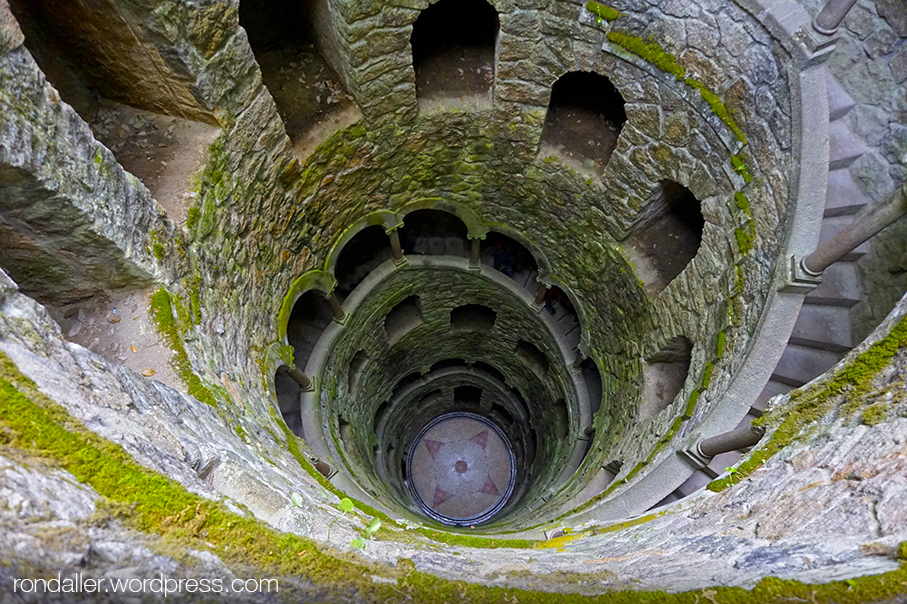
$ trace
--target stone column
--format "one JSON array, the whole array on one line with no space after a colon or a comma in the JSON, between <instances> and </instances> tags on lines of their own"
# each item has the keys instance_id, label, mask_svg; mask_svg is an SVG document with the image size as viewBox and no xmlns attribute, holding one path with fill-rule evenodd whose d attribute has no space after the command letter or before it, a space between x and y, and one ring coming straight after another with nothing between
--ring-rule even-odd
<instances>
[{"instance_id":1,"label":"stone column","mask_svg":"<svg viewBox=\"0 0 907 604\"><path fill-rule=\"evenodd\" d=\"M907 213L907 188L902 187L883 202L872 204L858 213L854 218L853 222L831 239L818 247L815 251L802 260L802 266L808 273L818 276L827 268L863 243Z\"/></svg>"},{"instance_id":2,"label":"stone column","mask_svg":"<svg viewBox=\"0 0 907 604\"><path fill-rule=\"evenodd\" d=\"M481 240L478 238L473 238L469 237L469 255L468 264L469 268L478 269L480 266L481 259L480 250Z\"/></svg>"},{"instance_id":3,"label":"stone column","mask_svg":"<svg viewBox=\"0 0 907 604\"><path fill-rule=\"evenodd\" d=\"M333 319L337 322L342 324L346 316L341 304L335 293L331 292L331 293L324 295L329 304L333 313Z\"/></svg>"},{"instance_id":4,"label":"stone column","mask_svg":"<svg viewBox=\"0 0 907 604\"><path fill-rule=\"evenodd\" d=\"M850 10L855 4L857 0L829 0L817 16L813 21L813 26L815 30L824 35L833 35Z\"/></svg>"},{"instance_id":5,"label":"stone column","mask_svg":"<svg viewBox=\"0 0 907 604\"><path fill-rule=\"evenodd\" d=\"M533 304L537 306L541 306L543 304L545 296L546 296L549 288L545 285L540 283L537 288L534 297Z\"/></svg>"},{"instance_id":6,"label":"stone column","mask_svg":"<svg viewBox=\"0 0 907 604\"><path fill-rule=\"evenodd\" d=\"M753 446L759 442L765 432L765 428L752 426L746 426L733 431L718 435L698 442L696 446L696 452L706 458L711 458L719 454L744 448Z\"/></svg>"},{"instance_id":7,"label":"stone column","mask_svg":"<svg viewBox=\"0 0 907 604\"><path fill-rule=\"evenodd\" d=\"M402 261L404 256L400 241L399 234L396 227L387 232L390 240L391 252L392 257L395 263L398 263Z\"/></svg>"},{"instance_id":8,"label":"stone column","mask_svg":"<svg viewBox=\"0 0 907 604\"><path fill-rule=\"evenodd\" d=\"M304 392L310 389L312 385L311 379L300 369L296 367L292 367L285 365L281 365L277 370L285 373L297 383Z\"/></svg>"}]
</instances>

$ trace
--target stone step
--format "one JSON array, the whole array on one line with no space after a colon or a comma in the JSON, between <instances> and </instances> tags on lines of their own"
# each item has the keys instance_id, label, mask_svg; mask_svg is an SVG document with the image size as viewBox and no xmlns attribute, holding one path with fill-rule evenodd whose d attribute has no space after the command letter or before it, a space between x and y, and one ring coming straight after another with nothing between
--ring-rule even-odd
<instances>
[{"instance_id":1,"label":"stone step","mask_svg":"<svg viewBox=\"0 0 907 604\"><path fill-rule=\"evenodd\" d=\"M801 309L789 340L790 344L809 347L834 352L848 352L853 346L852 334L849 308L838 306L814 305L804 305Z\"/></svg>"},{"instance_id":2,"label":"stone step","mask_svg":"<svg viewBox=\"0 0 907 604\"><path fill-rule=\"evenodd\" d=\"M780 395L785 394L794 388L790 385L779 382L773 380L769 380L757 398L752 408L762 412L764 412L768 406L769 401L774 397Z\"/></svg>"},{"instance_id":3,"label":"stone step","mask_svg":"<svg viewBox=\"0 0 907 604\"><path fill-rule=\"evenodd\" d=\"M860 138L851 133L846 123L840 120L830 123L829 130L829 167L830 171L843 169L848 167L858 158L869 150Z\"/></svg>"},{"instance_id":4,"label":"stone step","mask_svg":"<svg viewBox=\"0 0 907 604\"><path fill-rule=\"evenodd\" d=\"M795 387L800 387L826 371L843 358L844 353L835 352L788 344L772 375L772 380Z\"/></svg>"},{"instance_id":5,"label":"stone step","mask_svg":"<svg viewBox=\"0 0 907 604\"><path fill-rule=\"evenodd\" d=\"M804 305L815 304L830 306L839 306L849 308L861 301L863 294L861 278L856 264L852 262L837 262L824 271L820 285L804 297Z\"/></svg>"},{"instance_id":6,"label":"stone step","mask_svg":"<svg viewBox=\"0 0 907 604\"><path fill-rule=\"evenodd\" d=\"M839 232L848 226L853 220L853 216L836 216L822 219L819 241L819 246L831 239ZM839 260L839 262L854 262L858 260L869 251L869 242L864 242Z\"/></svg>"},{"instance_id":7,"label":"stone step","mask_svg":"<svg viewBox=\"0 0 907 604\"><path fill-rule=\"evenodd\" d=\"M839 120L843 117L855 106L855 102L852 98L840 85L835 78L831 75L830 71L826 70L826 74L829 106L829 121L831 122Z\"/></svg>"},{"instance_id":8,"label":"stone step","mask_svg":"<svg viewBox=\"0 0 907 604\"><path fill-rule=\"evenodd\" d=\"M829 174L824 217L831 217L856 214L861 208L872 201L866 195L859 183L855 180L849 170L833 170Z\"/></svg>"}]
</instances>

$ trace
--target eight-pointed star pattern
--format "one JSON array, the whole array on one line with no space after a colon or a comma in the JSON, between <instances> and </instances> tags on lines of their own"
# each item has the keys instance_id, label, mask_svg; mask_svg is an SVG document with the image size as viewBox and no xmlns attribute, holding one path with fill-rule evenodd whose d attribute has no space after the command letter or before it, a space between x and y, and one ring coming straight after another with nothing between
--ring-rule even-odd
<instances>
[{"instance_id":1,"label":"eight-pointed star pattern","mask_svg":"<svg viewBox=\"0 0 907 604\"><path fill-rule=\"evenodd\" d=\"M513 471L512 460L508 448L496 431L482 421L468 417L453 417L439 422L427 431L414 449L412 454L411 477L415 489L424 504L440 515L453 520L461 520L479 517L495 507L505 495Z\"/></svg>"}]
</instances>

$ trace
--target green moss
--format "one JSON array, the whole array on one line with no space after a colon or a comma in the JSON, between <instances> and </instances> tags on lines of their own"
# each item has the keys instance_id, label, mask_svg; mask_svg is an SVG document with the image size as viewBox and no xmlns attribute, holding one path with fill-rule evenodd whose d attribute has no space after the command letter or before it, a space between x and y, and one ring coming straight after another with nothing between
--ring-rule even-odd
<instances>
[{"instance_id":1,"label":"green moss","mask_svg":"<svg viewBox=\"0 0 907 604\"><path fill-rule=\"evenodd\" d=\"M201 214L201 209L196 205L194 205L188 209L187 214L186 226L190 233L194 232L198 224Z\"/></svg>"},{"instance_id":2,"label":"green moss","mask_svg":"<svg viewBox=\"0 0 907 604\"><path fill-rule=\"evenodd\" d=\"M647 42L637 37L618 32L608 32L607 37L613 43L651 63L660 69L673 75L678 81L682 81L698 91L709 106L711 111L727 126L738 140L745 145L748 141L745 133L733 118L719 96L713 92L701 81L686 76L685 68L679 64L674 56L667 52L658 44L651 40ZM743 172L746 182L750 182L749 175Z\"/></svg>"},{"instance_id":3,"label":"green moss","mask_svg":"<svg viewBox=\"0 0 907 604\"><path fill-rule=\"evenodd\" d=\"M691 394L686 406L684 410L683 417L687 419L691 418L695 409L696 405L701 394L699 390L694 390Z\"/></svg>"},{"instance_id":4,"label":"green moss","mask_svg":"<svg viewBox=\"0 0 907 604\"><path fill-rule=\"evenodd\" d=\"M720 331L717 337L716 352L716 356L718 360L722 359L726 346L727 337L725 331Z\"/></svg>"},{"instance_id":5,"label":"green moss","mask_svg":"<svg viewBox=\"0 0 907 604\"><path fill-rule=\"evenodd\" d=\"M500 547L513 548L532 548L538 546L541 542L536 540L520 539L500 539L481 537L451 532L439 531L424 527L420 527L415 531L435 541L449 545L477 548L496 548Z\"/></svg>"},{"instance_id":6,"label":"green moss","mask_svg":"<svg viewBox=\"0 0 907 604\"><path fill-rule=\"evenodd\" d=\"M714 369L714 363L710 362L707 362L704 368L702 382L702 390L708 389L710 382Z\"/></svg>"},{"instance_id":7,"label":"green moss","mask_svg":"<svg viewBox=\"0 0 907 604\"><path fill-rule=\"evenodd\" d=\"M868 407L862 414L861 419L864 424L871 426L881 423L887 419L887 415L888 405L883 403L877 403Z\"/></svg>"},{"instance_id":8,"label":"green moss","mask_svg":"<svg viewBox=\"0 0 907 604\"><path fill-rule=\"evenodd\" d=\"M740 253L745 255L750 253L754 249L755 231L752 221L749 221L742 227L735 228L734 233Z\"/></svg>"},{"instance_id":9,"label":"green moss","mask_svg":"<svg viewBox=\"0 0 907 604\"><path fill-rule=\"evenodd\" d=\"M748 172L746 165L743 159L736 155L732 155L730 160L733 167L736 172L741 175L746 183L750 183L752 180L752 178Z\"/></svg>"},{"instance_id":10,"label":"green moss","mask_svg":"<svg viewBox=\"0 0 907 604\"><path fill-rule=\"evenodd\" d=\"M607 38L613 43L651 63L660 69L674 75L677 80L682 81L686 78L686 72L683 66L679 64L673 56L665 51L655 42L645 42L641 38L613 31L607 33Z\"/></svg>"},{"instance_id":11,"label":"green moss","mask_svg":"<svg viewBox=\"0 0 907 604\"><path fill-rule=\"evenodd\" d=\"M589 0L586 5L587 10L596 15L601 19L609 21L613 21L620 17L621 13L617 10L609 6L596 2L593 0Z\"/></svg>"},{"instance_id":12,"label":"green moss","mask_svg":"<svg viewBox=\"0 0 907 604\"><path fill-rule=\"evenodd\" d=\"M152 317L158 330L167 340L173 352L172 366L180 377L187 389L188 394L209 405L216 406L217 402L210 390L202 384L200 379L193 370L175 324L170 294L161 287L152 297L150 309Z\"/></svg>"},{"instance_id":13,"label":"green moss","mask_svg":"<svg viewBox=\"0 0 907 604\"><path fill-rule=\"evenodd\" d=\"M737 191L734 196L735 202L738 208L742 210L743 212L749 216L752 216L749 202L745 194Z\"/></svg>"},{"instance_id":14,"label":"green moss","mask_svg":"<svg viewBox=\"0 0 907 604\"><path fill-rule=\"evenodd\" d=\"M892 329L888 336L878 341L855 359L826 379L804 389L792 391L789 404L773 410L753 421L754 425L776 425L775 430L764 446L753 451L748 458L739 465L733 476L712 482L708 486L709 490L718 492L744 479L779 451L808 433L808 429L825 416L835 410L842 394L847 402L840 405L839 415L847 416L856 412L855 406L862 407L862 400L872 385L873 378L888 365L900 349L907 347L907 318L904 318Z\"/></svg>"},{"instance_id":15,"label":"green moss","mask_svg":"<svg viewBox=\"0 0 907 604\"><path fill-rule=\"evenodd\" d=\"M747 139L746 135L732 117L730 113L717 94L713 93L706 85L699 81L692 78L687 78L686 83L700 92L703 98L709 106L712 112L722 120L742 144L747 144Z\"/></svg>"},{"instance_id":16,"label":"green moss","mask_svg":"<svg viewBox=\"0 0 907 604\"><path fill-rule=\"evenodd\" d=\"M164 259L164 247L161 243L155 242L152 246L153 254L156 259L160 261Z\"/></svg>"},{"instance_id":17,"label":"green moss","mask_svg":"<svg viewBox=\"0 0 907 604\"><path fill-rule=\"evenodd\" d=\"M393 567L369 565L358 558L330 556L320 551L314 541L291 534L278 533L259 520L230 513L222 504L199 497L178 484L137 464L123 448L87 430L61 407L43 396L29 379L20 374L8 357L0 353L0 419L6 444L53 461L104 497L99 506L129 527L163 536L173 552L189 549L209 550L229 565L256 569L266 576L292 576L348 596L351 589L362 602L410 602L414 604L435 604L446 601L467 604L582 604L694 604L702 601L703 590L670 594L663 592L617 591L594 596L490 587L463 581L449 581L417 570L409 559ZM709 591L712 601L731 604L759 604L792 601L833 602L847 604L893 600L901 595L907 579L907 565L897 570L851 580L814 585L773 578L762 579L751 592L740 588L716 587ZM591 531L596 534L617 531L658 518L658 513ZM573 585L593 575L574 573L564 576L564 583ZM396 578L396 584L374 583L371 575ZM901 544L898 551L900 559L907 559L907 542Z\"/></svg>"}]
</instances>

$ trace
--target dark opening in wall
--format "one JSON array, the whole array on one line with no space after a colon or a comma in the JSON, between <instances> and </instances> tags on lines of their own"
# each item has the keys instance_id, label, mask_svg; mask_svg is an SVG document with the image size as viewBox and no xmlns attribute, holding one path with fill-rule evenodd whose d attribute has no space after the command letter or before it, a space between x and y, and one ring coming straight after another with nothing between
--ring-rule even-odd
<instances>
[{"instance_id":1,"label":"dark opening in wall","mask_svg":"<svg viewBox=\"0 0 907 604\"><path fill-rule=\"evenodd\" d=\"M606 167L617 144L617 139L627 118L624 108L625 101L621 95L606 77L595 73L578 71L565 73L553 84L545 123L541 138L540 155L546 157L554 153L562 154L570 159L581 163L592 172L600 176Z\"/></svg>"},{"instance_id":2,"label":"dark opening in wall","mask_svg":"<svg viewBox=\"0 0 907 604\"><path fill-rule=\"evenodd\" d=\"M602 382L600 373L598 368L594 361L590 358L586 358L581 365L581 371L583 379L585 383L589 398L591 413L593 417L600 407L602 402Z\"/></svg>"},{"instance_id":3,"label":"dark opening in wall","mask_svg":"<svg viewBox=\"0 0 907 604\"><path fill-rule=\"evenodd\" d=\"M479 361L473 364L476 370L484 372L502 384L506 384L506 379L503 373L491 365L484 362Z\"/></svg>"},{"instance_id":4,"label":"dark opening in wall","mask_svg":"<svg viewBox=\"0 0 907 604\"><path fill-rule=\"evenodd\" d=\"M569 411L565 401L560 399L554 406L556 425L556 431L559 439L563 439L567 437L569 433Z\"/></svg>"},{"instance_id":5,"label":"dark opening in wall","mask_svg":"<svg viewBox=\"0 0 907 604\"><path fill-rule=\"evenodd\" d=\"M544 353L539 350L536 346L523 340L519 340L515 351L518 357L534 372L540 377L544 378L548 371L549 363L547 358Z\"/></svg>"},{"instance_id":6,"label":"dark opening in wall","mask_svg":"<svg viewBox=\"0 0 907 604\"><path fill-rule=\"evenodd\" d=\"M311 290L306 292L298 299L293 308L287 327L287 341L294 349L294 364L298 367L304 369L318 339L333 319L333 312L323 293L317 290Z\"/></svg>"},{"instance_id":7,"label":"dark opening in wall","mask_svg":"<svg viewBox=\"0 0 907 604\"><path fill-rule=\"evenodd\" d=\"M418 296L410 296L399 303L391 310L385 318L385 327L388 337L389 344L392 346L410 331L423 323L420 299Z\"/></svg>"},{"instance_id":8,"label":"dark opening in wall","mask_svg":"<svg viewBox=\"0 0 907 604\"><path fill-rule=\"evenodd\" d=\"M647 292L651 295L657 294L679 275L696 255L700 247L705 222L701 210L701 204L689 189L673 181L663 180L649 199L644 209L631 230L628 251Z\"/></svg>"},{"instance_id":9,"label":"dark opening in wall","mask_svg":"<svg viewBox=\"0 0 907 604\"><path fill-rule=\"evenodd\" d=\"M453 309L450 314L450 323L452 331L471 331L483 333L490 333L494 326L497 314L491 309L485 306L476 304L468 304Z\"/></svg>"},{"instance_id":10,"label":"dark opening in wall","mask_svg":"<svg viewBox=\"0 0 907 604\"><path fill-rule=\"evenodd\" d=\"M427 209L414 211L406 215L403 220L404 223L400 230L401 245L405 254L446 255L464 257L466 248L467 228L461 219L453 214L444 211Z\"/></svg>"},{"instance_id":11,"label":"dark opening in wall","mask_svg":"<svg viewBox=\"0 0 907 604\"><path fill-rule=\"evenodd\" d=\"M334 268L334 275L338 284L335 291L341 296L345 298L363 281L368 274L378 266L391 258L390 240L383 227L375 225L365 228L352 237L344 246L337 257L337 261Z\"/></svg>"},{"instance_id":12,"label":"dark opening in wall","mask_svg":"<svg viewBox=\"0 0 907 604\"><path fill-rule=\"evenodd\" d=\"M466 361L462 359L445 359L437 362L430 367L430 372L434 372L443 369L453 367L466 367L467 365Z\"/></svg>"},{"instance_id":13,"label":"dark opening in wall","mask_svg":"<svg viewBox=\"0 0 907 604\"><path fill-rule=\"evenodd\" d=\"M504 423L504 427L508 427L514 423L514 419L511 413L507 411L507 409L501 405L493 404L491 410L492 414L497 414L501 419Z\"/></svg>"},{"instance_id":14,"label":"dark opening in wall","mask_svg":"<svg viewBox=\"0 0 907 604\"><path fill-rule=\"evenodd\" d=\"M302 427L300 403L300 396L301 390L299 384L283 371L277 371L275 374L275 388L278 405L281 413L288 428L296 435L302 437Z\"/></svg>"},{"instance_id":15,"label":"dark opening in wall","mask_svg":"<svg viewBox=\"0 0 907 604\"><path fill-rule=\"evenodd\" d=\"M316 146L336 130L358 121L361 115L355 103L346 92L344 83L332 67L339 66L338 43L327 1L321 0L242 0L239 4L239 21L248 34L249 41L261 70L263 81L273 98L298 156L307 157Z\"/></svg>"},{"instance_id":16,"label":"dark opening in wall","mask_svg":"<svg viewBox=\"0 0 907 604\"><path fill-rule=\"evenodd\" d=\"M379 426L383 420L390 408L390 404L388 401L384 401L378 408L375 413L373 423L373 430L376 434Z\"/></svg>"},{"instance_id":17,"label":"dark opening in wall","mask_svg":"<svg viewBox=\"0 0 907 604\"><path fill-rule=\"evenodd\" d=\"M355 354L350 363L348 378L348 391L351 397L356 397L358 388L358 385L366 364L368 361L368 355L364 350L360 350Z\"/></svg>"},{"instance_id":18,"label":"dark opening in wall","mask_svg":"<svg viewBox=\"0 0 907 604\"><path fill-rule=\"evenodd\" d=\"M482 389L474 386L458 386L454 388L454 404L460 406L474 405L477 406L480 404L482 395Z\"/></svg>"},{"instance_id":19,"label":"dark opening in wall","mask_svg":"<svg viewBox=\"0 0 907 604\"><path fill-rule=\"evenodd\" d=\"M209 147L220 132L212 113L197 103L194 78L177 58L161 56L162 43L158 36L140 25L141 9L132 15L132 9L110 2L96 3L60 2L53 0L13 0L10 5L26 36L25 45L47 78L61 96L89 125L95 138L106 146L123 167L141 180L174 221L183 222L186 217L191 176L203 163Z\"/></svg>"},{"instance_id":20,"label":"dark opening in wall","mask_svg":"<svg viewBox=\"0 0 907 604\"><path fill-rule=\"evenodd\" d=\"M527 248L512 238L497 232L489 232L481 243L481 263L491 266L511 278L524 287L534 284L534 280L538 272L538 266L534 258Z\"/></svg>"},{"instance_id":21,"label":"dark opening in wall","mask_svg":"<svg viewBox=\"0 0 907 604\"><path fill-rule=\"evenodd\" d=\"M422 11L412 28L411 43L416 80L417 97L421 104L425 101L448 97L484 97L488 103L494 78L495 47L499 26L498 17L494 8L483 0L442 0Z\"/></svg>"},{"instance_id":22,"label":"dark opening in wall","mask_svg":"<svg viewBox=\"0 0 907 604\"><path fill-rule=\"evenodd\" d=\"M578 314L569 296L560 288L556 286L551 286L546 293L543 302L545 311L555 319L559 331L565 338L567 344L572 348L576 347L580 342L582 334Z\"/></svg>"},{"instance_id":23,"label":"dark opening in wall","mask_svg":"<svg viewBox=\"0 0 907 604\"><path fill-rule=\"evenodd\" d=\"M392 400L397 398L402 390L421 379L421 374L418 372L412 372L397 382L397 383L394 387L391 398Z\"/></svg>"},{"instance_id":24,"label":"dark opening in wall","mask_svg":"<svg viewBox=\"0 0 907 604\"><path fill-rule=\"evenodd\" d=\"M639 413L639 419L643 420L654 416L669 406L681 391L688 374L691 360L692 342L683 336L678 336L669 341L664 347L655 354L645 359L643 369L643 395Z\"/></svg>"}]
</instances>

